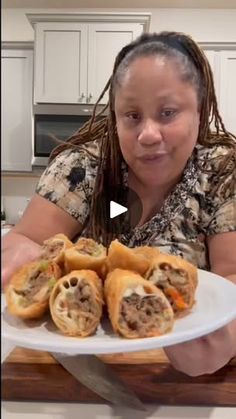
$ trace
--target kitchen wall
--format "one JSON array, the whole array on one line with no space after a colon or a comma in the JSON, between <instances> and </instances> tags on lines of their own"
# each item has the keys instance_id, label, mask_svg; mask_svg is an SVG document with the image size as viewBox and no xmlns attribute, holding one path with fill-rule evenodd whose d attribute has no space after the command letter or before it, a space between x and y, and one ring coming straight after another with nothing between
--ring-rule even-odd
<instances>
[{"instance_id":1,"label":"kitchen wall","mask_svg":"<svg viewBox=\"0 0 236 419\"><path fill-rule=\"evenodd\" d=\"M27 199L28 200L32 197L34 193L35 187L39 178L38 176L25 175L17 176L2 175L2 205L5 211L6 215L6 222L11 224L15 224L20 218L28 203Z\"/></svg>"},{"instance_id":2,"label":"kitchen wall","mask_svg":"<svg viewBox=\"0 0 236 419\"><path fill-rule=\"evenodd\" d=\"M195 40L205 42L236 42L236 9L149 9L90 9L35 9L2 9L2 14L1 18L2 24L2 41L24 41L32 42L34 39L34 32L25 15L27 13L64 13L95 12L151 12L151 20L150 31L173 30L182 31L192 35ZM35 186L38 180L38 175L12 176L3 174L2 179L2 193L8 222L15 223L19 217L19 211L23 211L27 204L27 199L33 195Z\"/></svg>"},{"instance_id":3,"label":"kitchen wall","mask_svg":"<svg viewBox=\"0 0 236 419\"><path fill-rule=\"evenodd\" d=\"M152 13L150 31L172 30L183 31L189 33L198 41L225 42L236 42L236 9L153 9L149 8L135 9L77 9L35 9L2 9L2 41L33 41L34 37L33 29L27 19L24 13L68 13L91 12L117 12L121 11L126 12L148 12Z\"/></svg>"}]
</instances>

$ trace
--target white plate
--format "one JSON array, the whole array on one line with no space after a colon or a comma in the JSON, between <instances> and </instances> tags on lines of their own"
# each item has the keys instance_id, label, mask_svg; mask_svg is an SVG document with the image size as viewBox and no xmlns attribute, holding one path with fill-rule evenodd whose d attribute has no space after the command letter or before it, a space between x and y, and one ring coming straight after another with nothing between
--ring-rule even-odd
<instances>
[{"instance_id":1,"label":"white plate","mask_svg":"<svg viewBox=\"0 0 236 419\"><path fill-rule=\"evenodd\" d=\"M85 338L65 337L57 330L49 316L39 321L31 321L25 322L8 314L5 305L4 300L2 306L2 328L3 338L7 339L16 345L28 348L72 354L103 354L123 352L139 351L163 347L187 341L207 334L225 325L236 317L236 286L229 281L217 275L202 270L198 270L199 283L196 293L196 302L191 312L185 317L175 321L174 327L170 333L157 337L138 339L126 339L115 335L112 331L108 321L104 321L97 331L95 335Z\"/></svg>"}]
</instances>

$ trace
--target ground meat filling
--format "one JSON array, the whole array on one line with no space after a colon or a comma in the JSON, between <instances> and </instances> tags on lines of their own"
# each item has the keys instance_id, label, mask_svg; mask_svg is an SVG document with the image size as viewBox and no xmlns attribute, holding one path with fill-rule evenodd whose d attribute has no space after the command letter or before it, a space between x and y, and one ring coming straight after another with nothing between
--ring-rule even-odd
<instances>
[{"instance_id":1,"label":"ground meat filling","mask_svg":"<svg viewBox=\"0 0 236 419\"><path fill-rule=\"evenodd\" d=\"M171 304L174 311L178 311L180 309L176 305L176 303L169 293L167 296L167 291L172 289L177 290L182 297L185 303L188 304L189 302L189 295L190 297L189 291L190 285L188 277L187 272L181 269L176 269L167 263L162 263L157 267L153 269L148 278L152 282L165 293L168 299Z\"/></svg>"},{"instance_id":2,"label":"ground meat filling","mask_svg":"<svg viewBox=\"0 0 236 419\"><path fill-rule=\"evenodd\" d=\"M91 293L90 285L84 280L79 280L75 277L70 279L70 281L63 284L66 289L66 299L61 300L60 303L61 308L67 310L67 317L74 319L78 323L79 327L83 330L92 322L94 317L93 315L96 314L96 310L94 306L94 300Z\"/></svg>"},{"instance_id":3,"label":"ground meat filling","mask_svg":"<svg viewBox=\"0 0 236 419\"><path fill-rule=\"evenodd\" d=\"M101 255L101 248L99 246L91 244L92 245L86 244L77 247L78 252L82 254L96 257Z\"/></svg>"},{"instance_id":4,"label":"ground meat filling","mask_svg":"<svg viewBox=\"0 0 236 419\"><path fill-rule=\"evenodd\" d=\"M161 325L163 321L163 315L168 317L168 313L166 311L167 307L162 301L155 296L151 295L141 296L135 293L134 292L131 296L123 298L121 304L120 316L119 321L121 325L126 327L132 331L137 331L140 337L144 337L148 332L157 327L161 329Z\"/></svg>"},{"instance_id":5,"label":"ground meat filling","mask_svg":"<svg viewBox=\"0 0 236 419\"><path fill-rule=\"evenodd\" d=\"M45 259L49 260L53 259L58 256L58 255L61 251L62 250L64 245L63 241L56 241L58 242L54 242L44 245L43 248L42 257Z\"/></svg>"},{"instance_id":6,"label":"ground meat filling","mask_svg":"<svg viewBox=\"0 0 236 419\"><path fill-rule=\"evenodd\" d=\"M22 290L15 290L15 293L23 297L24 299L24 306L27 306L33 303L34 300L36 300L35 296L49 281L51 277L50 277L48 273L44 271L43 272L39 269L36 269L31 275L29 279L27 284L27 288L26 288ZM46 292L45 294L45 298L49 297L48 296Z\"/></svg>"},{"instance_id":7,"label":"ground meat filling","mask_svg":"<svg viewBox=\"0 0 236 419\"><path fill-rule=\"evenodd\" d=\"M88 255L92 256L94 252L95 248L94 250L94 247L84 246L82 247L80 247L77 249L79 253L86 255Z\"/></svg>"}]
</instances>

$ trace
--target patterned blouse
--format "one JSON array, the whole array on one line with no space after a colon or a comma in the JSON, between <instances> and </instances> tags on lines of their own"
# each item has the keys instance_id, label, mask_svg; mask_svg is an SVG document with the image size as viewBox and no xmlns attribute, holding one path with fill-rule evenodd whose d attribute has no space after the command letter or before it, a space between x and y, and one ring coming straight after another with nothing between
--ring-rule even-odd
<instances>
[{"instance_id":1,"label":"patterned blouse","mask_svg":"<svg viewBox=\"0 0 236 419\"><path fill-rule=\"evenodd\" d=\"M227 147L219 146L209 148L197 145L186 166L181 180L166 200L160 211L144 224L119 237L120 241L130 247L146 245L158 246L161 251L181 256L193 263L199 268L210 270L206 240L207 236L236 230L236 185L229 187L230 182L235 181L235 163L233 158L219 177L219 163L220 157L228 152ZM54 203L84 225L89 215L91 204L91 199L94 187L98 164L99 148L97 143L89 143L75 150L68 149L59 154L49 165L41 177L36 188L36 192L43 197ZM127 179L128 171L124 164L124 184Z\"/></svg>"}]
</instances>

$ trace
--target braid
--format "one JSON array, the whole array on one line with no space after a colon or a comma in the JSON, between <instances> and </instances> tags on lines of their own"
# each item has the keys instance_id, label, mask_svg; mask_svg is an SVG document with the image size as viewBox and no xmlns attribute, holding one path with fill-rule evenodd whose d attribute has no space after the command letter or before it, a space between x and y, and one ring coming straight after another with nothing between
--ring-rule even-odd
<instances>
[{"instance_id":1,"label":"braid","mask_svg":"<svg viewBox=\"0 0 236 419\"><path fill-rule=\"evenodd\" d=\"M200 86L203 92L201 102L198 143L208 147L212 147L216 145L224 145L228 146L230 150L227 156L221 161L219 177L223 172L225 167L233 157L235 161L235 136L227 131L224 125L218 109L213 77L212 71L208 61L204 53L198 45L193 41L191 37L182 33L172 32L162 32L150 34L146 33L121 49L115 60L112 74L96 103L94 107L92 116L86 123L65 142L58 140L59 144L52 152L49 159L51 162L59 153L68 148L77 149L83 144L95 141L99 141L100 145L100 155L94 189L92 197L90 215L87 221L87 233L96 240L108 245L113 238L111 233L103 231L100 220L104 220L106 215L105 210L98 198L103 191L106 191L107 202L110 202L110 191L112 191L112 199L115 199L116 186L122 185L122 167L123 157L120 148L116 128L116 122L114 108L114 92L117 82L117 73L119 72L120 66L132 52L134 58L140 55L134 53L144 44L157 43L166 45L169 49L178 51L185 55L195 68L198 77L200 81ZM108 102L100 112L96 113L97 107L100 101L109 88L109 97ZM214 124L215 132L211 132L210 125ZM108 115L103 114L108 109Z\"/></svg>"}]
</instances>

